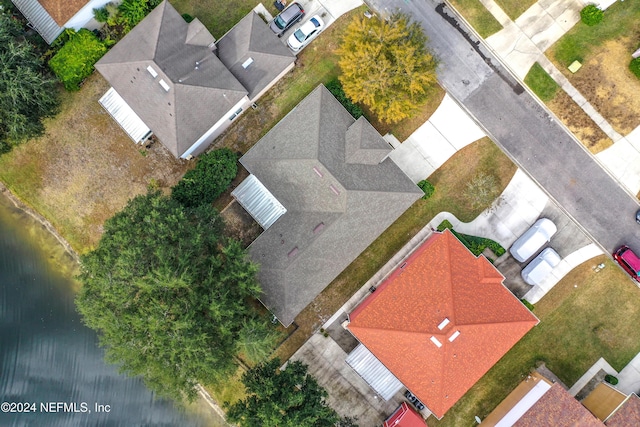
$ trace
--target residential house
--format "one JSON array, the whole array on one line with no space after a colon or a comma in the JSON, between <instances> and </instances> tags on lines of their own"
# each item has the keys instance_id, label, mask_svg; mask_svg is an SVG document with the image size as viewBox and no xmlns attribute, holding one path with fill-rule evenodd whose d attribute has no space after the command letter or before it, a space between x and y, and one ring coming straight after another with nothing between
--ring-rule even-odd
<instances>
[{"instance_id":1,"label":"residential house","mask_svg":"<svg viewBox=\"0 0 640 427\"><path fill-rule=\"evenodd\" d=\"M514 345L532 328L538 323L538 319L503 285L504 276L485 258L474 256L448 229L441 233L435 232L420 246L370 295L350 314L347 329L361 342L346 360L384 399L394 395L403 385L425 405L439 419Z\"/></svg>"},{"instance_id":2,"label":"residential house","mask_svg":"<svg viewBox=\"0 0 640 427\"><path fill-rule=\"evenodd\" d=\"M99 9L112 0L11 0L14 4L23 15L48 44L51 44L62 32L66 28L72 28L78 30L84 27L96 28L100 25L93 18L93 9Z\"/></svg>"},{"instance_id":3,"label":"residential house","mask_svg":"<svg viewBox=\"0 0 640 427\"><path fill-rule=\"evenodd\" d=\"M322 84L302 101L243 156L239 162L252 174L231 193L265 230L248 248L251 259L259 265L258 279L263 289L261 300L284 326L289 326L300 312L410 206L424 194L387 155L392 149L364 117L355 120Z\"/></svg>"},{"instance_id":4,"label":"residential house","mask_svg":"<svg viewBox=\"0 0 640 427\"><path fill-rule=\"evenodd\" d=\"M628 427L640 425L640 399L634 394L626 395L604 383L599 384L581 403L572 396L561 384L548 379L537 372L533 372L512 391L493 411L482 420L482 425L489 427L608 427Z\"/></svg>"},{"instance_id":5,"label":"residential house","mask_svg":"<svg viewBox=\"0 0 640 427\"><path fill-rule=\"evenodd\" d=\"M164 1L118 43L96 64L96 68L112 86L99 101L135 142L144 141L152 132L175 157L189 158L200 153L268 89L294 66L295 57L270 30L260 16L252 11L217 42L211 34L197 18L188 24L168 1Z\"/></svg>"}]
</instances>

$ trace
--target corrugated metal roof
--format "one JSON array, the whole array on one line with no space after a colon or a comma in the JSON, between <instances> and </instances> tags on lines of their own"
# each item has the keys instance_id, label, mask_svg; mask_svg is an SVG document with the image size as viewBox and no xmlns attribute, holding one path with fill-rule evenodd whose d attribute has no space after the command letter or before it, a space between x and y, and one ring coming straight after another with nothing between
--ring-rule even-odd
<instances>
[{"instance_id":1,"label":"corrugated metal roof","mask_svg":"<svg viewBox=\"0 0 640 427\"><path fill-rule=\"evenodd\" d=\"M403 384L363 345L360 344L347 356L346 363L354 369L374 390L378 394L386 401L390 399L399 391L403 388Z\"/></svg>"},{"instance_id":2,"label":"corrugated metal roof","mask_svg":"<svg viewBox=\"0 0 640 427\"><path fill-rule=\"evenodd\" d=\"M251 174L231 193L245 210L247 210L256 221L266 230L282 215L286 212L286 209L264 185L259 181L257 177Z\"/></svg>"},{"instance_id":3,"label":"corrugated metal roof","mask_svg":"<svg viewBox=\"0 0 640 427\"><path fill-rule=\"evenodd\" d=\"M63 28L59 26L39 2L35 0L12 0L15 6L19 9L22 14L31 24L47 43L50 44L62 33Z\"/></svg>"},{"instance_id":4,"label":"corrugated metal roof","mask_svg":"<svg viewBox=\"0 0 640 427\"><path fill-rule=\"evenodd\" d=\"M147 126L116 91L111 87L98 101L113 118L118 123L134 142L138 143L144 140L151 134L151 130Z\"/></svg>"}]
</instances>

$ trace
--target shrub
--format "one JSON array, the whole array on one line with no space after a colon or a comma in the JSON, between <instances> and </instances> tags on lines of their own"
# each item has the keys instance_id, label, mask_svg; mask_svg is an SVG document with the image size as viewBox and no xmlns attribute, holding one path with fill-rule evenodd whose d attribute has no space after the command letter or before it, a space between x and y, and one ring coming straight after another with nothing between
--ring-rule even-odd
<instances>
[{"instance_id":1,"label":"shrub","mask_svg":"<svg viewBox=\"0 0 640 427\"><path fill-rule=\"evenodd\" d=\"M582 22L589 26L594 26L598 24L603 20L604 16L604 12L595 5L591 4L586 6L582 9L580 13Z\"/></svg>"},{"instance_id":2,"label":"shrub","mask_svg":"<svg viewBox=\"0 0 640 427\"><path fill-rule=\"evenodd\" d=\"M417 186L423 190L424 194L425 195L421 198L426 200L432 196L435 190L435 188L429 181L425 180L420 180L422 181L418 182Z\"/></svg>"},{"instance_id":3,"label":"shrub","mask_svg":"<svg viewBox=\"0 0 640 427\"><path fill-rule=\"evenodd\" d=\"M531 311L534 311L534 305L530 303L530 302L525 299L521 299L520 301Z\"/></svg>"},{"instance_id":4,"label":"shrub","mask_svg":"<svg viewBox=\"0 0 640 427\"><path fill-rule=\"evenodd\" d=\"M453 231L453 226L448 220L444 220L437 228L437 231L441 232L445 230L445 229L449 229Z\"/></svg>"},{"instance_id":5,"label":"shrub","mask_svg":"<svg viewBox=\"0 0 640 427\"><path fill-rule=\"evenodd\" d=\"M129 31L145 18L145 17L150 11L148 0L124 0L118 7L119 12L118 23L124 28L125 32Z\"/></svg>"},{"instance_id":6,"label":"shrub","mask_svg":"<svg viewBox=\"0 0 640 427\"><path fill-rule=\"evenodd\" d=\"M98 22L102 23L106 23L110 17L109 10L105 7L104 7L96 9L96 8L93 9L93 13L94 19Z\"/></svg>"},{"instance_id":7,"label":"shrub","mask_svg":"<svg viewBox=\"0 0 640 427\"><path fill-rule=\"evenodd\" d=\"M66 30L69 35L69 38L58 52L49 62L49 66L64 85L66 89L70 91L79 90L79 84L86 78L91 75L94 69L94 64L106 53L107 49L103 42L92 32L84 28L76 32L73 30Z\"/></svg>"},{"instance_id":8,"label":"shrub","mask_svg":"<svg viewBox=\"0 0 640 427\"><path fill-rule=\"evenodd\" d=\"M607 374L604 379L606 382L612 385L617 385L619 380L618 379L618 378L612 375Z\"/></svg>"},{"instance_id":9,"label":"shrub","mask_svg":"<svg viewBox=\"0 0 640 427\"><path fill-rule=\"evenodd\" d=\"M186 13L182 14L183 19L188 23L191 23L194 19L195 18Z\"/></svg>"},{"instance_id":10,"label":"shrub","mask_svg":"<svg viewBox=\"0 0 640 427\"><path fill-rule=\"evenodd\" d=\"M350 98L346 96L341 84L338 80L339 79L335 79L326 84L326 87L354 118L357 119L363 115L364 113L361 107L353 103Z\"/></svg>"},{"instance_id":11,"label":"shrub","mask_svg":"<svg viewBox=\"0 0 640 427\"><path fill-rule=\"evenodd\" d=\"M172 190L172 198L176 200L186 207L196 207L202 205L211 203L228 188L231 182L235 177L237 173L237 155L227 148L222 148L202 155L198 160L195 168L187 172L184 176Z\"/></svg>"},{"instance_id":12,"label":"shrub","mask_svg":"<svg viewBox=\"0 0 640 427\"><path fill-rule=\"evenodd\" d=\"M486 238L459 233L454 230L452 225L448 220L444 220L436 229L441 232L448 228L474 255L478 256L483 253L486 248L488 248L498 257L502 256L507 251L500 244L490 239Z\"/></svg>"},{"instance_id":13,"label":"shrub","mask_svg":"<svg viewBox=\"0 0 640 427\"><path fill-rule=\"evenodd\" d=\"M640 56L639 58L635 58L630 62L629 67L630 71L638 78L640 79Z\"/></svg>"}]
</instances>

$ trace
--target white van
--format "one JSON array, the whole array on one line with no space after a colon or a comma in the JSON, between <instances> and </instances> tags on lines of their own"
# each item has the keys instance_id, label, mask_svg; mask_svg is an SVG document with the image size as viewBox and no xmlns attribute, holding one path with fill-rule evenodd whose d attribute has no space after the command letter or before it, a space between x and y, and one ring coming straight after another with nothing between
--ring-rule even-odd
<instances>
[{"instance_id":1,"label":"white van","mask_svg":"<svg viewBox=\"0 0 640 427\"><path fill-rule=\"evenodd\" d=\"M552 236L557 232L557 227L549 218L540 218L524 234L517 239L511 247L510 251L513 257L520 262L524 262L534 254L544 245L550 241Z\"/></svg>"}]
</instances>

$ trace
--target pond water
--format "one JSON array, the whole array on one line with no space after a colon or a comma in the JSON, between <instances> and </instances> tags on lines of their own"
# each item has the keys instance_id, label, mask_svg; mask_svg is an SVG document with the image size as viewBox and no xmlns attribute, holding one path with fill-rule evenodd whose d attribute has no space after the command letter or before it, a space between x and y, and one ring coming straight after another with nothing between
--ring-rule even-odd
<instances>
[{"instance_id":1,"label":"pond water","mask_svg":"<svg viewBox=\"0 0 640 427\"><path fill-rule=\"evenodd\" d=\"M73 302L74 294L77 285L72 278L77 266L53 237L41 225L16 208L0 193L0 405L0 426L78 427L93 426L123 427L142 426L224 426L224 422L210 411L202 401L182 410L166 400L155 398L140 380L119 375L116 367L106 364L95 333L82 324Z\"/></svg>"}]
</instances>

